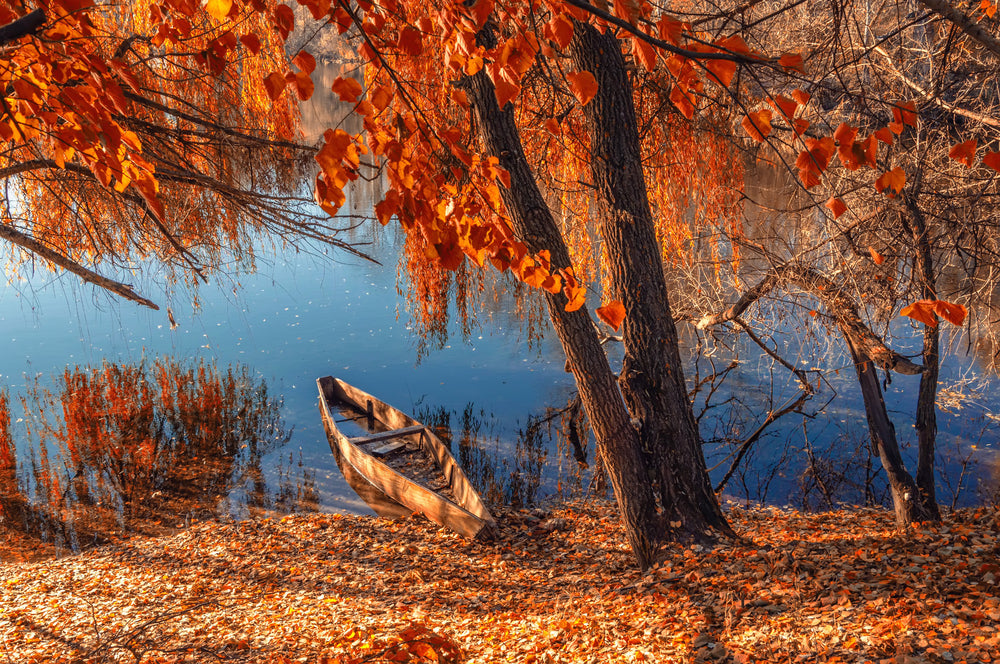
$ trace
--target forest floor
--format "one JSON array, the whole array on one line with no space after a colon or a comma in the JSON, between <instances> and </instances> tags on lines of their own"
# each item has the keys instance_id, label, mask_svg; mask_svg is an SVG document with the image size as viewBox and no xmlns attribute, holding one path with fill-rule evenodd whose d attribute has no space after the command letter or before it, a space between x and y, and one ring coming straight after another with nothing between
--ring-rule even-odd
<instances>
[{"instance_id":1,"label":"forest floor","mask_svg":"<svg viewBox=\"0 0 1000 664\"><path fill-rule=\"evenodd\" d=\"M633 566L613 507L594 502L497 514L504 534L493 544L472 543L418 518L399 521L321 514L236 522L206 522L171 536L137 538L61 559L0 563L0 663L171 662L509 662L544 664L555 662L1000 662L1000 512L995 508L954 512L942 524L896 533L889 512L861 508L814 515L769 508L729 508L728 515L743 541L707 550L697 546L667 550L663 562L643 575Z\"/></svg>"}]
</instances>

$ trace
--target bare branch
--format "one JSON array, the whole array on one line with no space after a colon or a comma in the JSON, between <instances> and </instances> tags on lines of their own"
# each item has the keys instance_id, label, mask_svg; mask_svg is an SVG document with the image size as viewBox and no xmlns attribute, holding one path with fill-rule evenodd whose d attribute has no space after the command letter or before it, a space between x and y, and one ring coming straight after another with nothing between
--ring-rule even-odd
<instances>
[{"instance_id":1,"label":"bare branch","mask_svg":"<svg viewBox=\"0 0 1000 664\"><path fill-rule=\"evenodd\" d=\"M44 259L80 277L83 281L92 283L124 298L155 310L159 309L158 305L134 292L130 287L123 283L112 280L84 267L75 261L47 247L37 240L6 225L0 224L0 238L8 241L27 250Z\"/></svg>"},{"instance_id":2,"label":"bare branch","mask_svg":"<svg viewBox=\"0 0 1000 664\"><path fill-rule=\"evenodd\" d=\"M752 304L776 288L793 286L813 296L825 306L829 315L836 321L846 338L881 366L902 374L912 375L921 374L924 368L892 350L861 320L854 302L841 286L811 268L793 263L787 263L771 270L759 283L748 290L731 306L721 313L704 316L696 325L701 329L736 319Z\"/></svg>"},{"instance_id":3,"label":"bare branch","mask_svg":"<svg viewBox=\"0 0 1000 664\"><path fill-rule=\"evenodd\" d=\"M992 35L970 16L956 8L950 0L918 0L919 2L943 17L952 23L967 35L985 47L995 55L1000 57L1000 41Z\"/></svg>"}]
</instances>

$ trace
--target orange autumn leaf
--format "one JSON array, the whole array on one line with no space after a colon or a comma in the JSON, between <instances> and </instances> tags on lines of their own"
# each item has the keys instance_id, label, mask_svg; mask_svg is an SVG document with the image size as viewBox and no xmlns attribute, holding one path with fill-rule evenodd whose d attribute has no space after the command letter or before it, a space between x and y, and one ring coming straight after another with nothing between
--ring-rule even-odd
<instances>
[{"instance_id":1,"label":"orange autumn leaf","mask_svg":"<svg viewBox=\"0 0 1000 664\"><path fill-rule=\"evenodd\" d=\"M826 203L825 206L830 209L836 219L843 215L847 211L847 207L843 200L832 196Z\"/></svg>"},{"instance_id":2,"label":"orange autumn leaf","mask_svg":"<svg viewBox=\"0 0 1000 664\"><path fill-rule=\"evenodd\" d=\"M510 82L505 78L499 76L495 83L495 93L497 100L498 106L502 109L521 92L521 86Z\"/></svg>"},{"instance_id":3,"label":"orange autumn leaf","mask_svg":"<svg viewBox=\"0 0 1000 664\"><path fill-rule=\"evenodd\" d=\"M974 162L977 143L976 139L972 139L967 141L954 145L949 152L949 158L958 162L964 165L968 168L971 168Z\"/></svg>"},{"instance_id":4,"label":"orange autumn leaf","mask_svg":"<svg viewBox=\"0 0 1000 664\"><path fill-rule=\"evenodd\" d=\"M907 124L916 128L916 118L915 107L913 103L903 103L892 106L894 121L887 126L894 134L901 134Z\"/></svg>"},{"instance_id":5,"label":"orange autumn leaf","mask_svg":"<svg viewBox=\"0 0 1000 664\"><path fill-rule=\"evenodd\" d=\"M794 89L791 94L793 99L801 106L805 106L811 98L810 94L800 89Z\"/></svg>"},{"instance_id":6,"label":"orange autumn leaf","mask_svg":"<svg viewBox=\"0 0 1000 664\"><path fill-rule=\"evenodd\" d=\"M899 106L894 110L898 111L901 117L901 121L905 124L915 127L917 126L917 118L915 106L913 102L908 102L897 105Z\"/></svg>"},{"instance_id":7,"label":"orange autumn leaf","mask_svg":"<svg viewBox=\"0 0 1000 664\"><path fill-rule=\"evenodd\" d=\"M292 62L300 69L307 74L311 74L315 69L317 64L315 58L311 54L304 50L302 50L293 58Z\"/></svg>"},{"instance_id":8,"label":"orange autumn leaf","mask_svg":"<svg viewBox=\"0 0 1000 664\"><path fill-rule=\"evenodd\" d=\"M894 143L894 136L892 131L887 127L883 127L876 131L873 135L879 141L891 145Z\"/></svg>"},{"instance_id":9,"label":"orange autumn leaf","mask_svg":"<svg viewBox=\"0 0 1000 664\"><path fill-rule=\"evenodd\" d=\"M901 310L901 315L907 316L932 327L937 325L936 315L955 325L961 326L967 315L967 308L963 305L940 300L923 299L911 304Z\"/></svg>"},{"instance_id":10,"label":"orange autumn leaf","mask_svg":"<svg viewBox=\"0 0 1000 664\"><path fill-rule=\"evenodd\" d=\"M332 84L331 89L342 101L354 103L362 93L362 88L361 83L354 79L349 77L337 77Z\"/></svg>"},{"instance_id":11,"label":"orange autumn leaf","mask_svg":"<svg viewBox=\"0 0 1000 664\"><path fill-rule=\"evenodd\" d=\"M654 71L657 65L657 58L655 49L645 41L636 37L632 37L632 46L633 56L638 63L648 71Z\"/></svg>"},{"instance_id":12,"label":"orange autumn leaf","mask_svg":"<svg viewBox=\"0 0 1000 664\"><path fill-rule=\"evenodd\" d=\"M545 26L543 30L544 36L552 41L561 49L565 49L569 44L573 34L573 26L572 19L564 14L556 14Z\"/></svg>"},{"instance_id":13,"label":"orange autumn leaf","mask_svg":"<svg viewBox=\"0 0 1000 664\"><path fill-rule=\"evenodd\" d=\"M592 73L587 71L571 72L566 75L571 92L582 106L586 106L592 100L596 94L598 89L598 85L596 79Z\"/></svg>"},{"instance_id":14,"label":"orange autumn leaf","mask_svg":"<svg viewBox=\"0 0 1000 664\"><path fill-rule=\"evenodd\" d=\"M799 153L796 163L802 183L808 189L820 183L820 175L828 168L829 162L836 149L835 141L829 136L818 139L809 138L805 140L807 149Z\"/></svg>"},{"instance_id":15,"label":"orange autumn leaf","mask_svg":"<svg viewBox=\"0 0 1000 664\"><path fill-rule=\"evenodd\" d=\"M732 53L740 55L752 55L752 52L743 37L739 35L731 35L731 36L717 40L714 45Z\"/></svg>"},{"instance_id":16,"label":"orange autumn leaf","mask_svg":"<svg viewBox=\"0 0 1000 664\"><path fill-rule=\"evenodd\" d=\"M876 180L875 185L876 191L880 193L886 192L891 199L900 193L905 185L906 179L905 173L901 167L896 167L891 171L884 173Z\"/></svg>"},{"instance_id":17,"label":"orange autumn leaf","mask_svg":"<svg viewBox=\"0 0 1000 664\"><path fill-rule=\"evenodd\" d=\"M685 23L676 19L669 15L663 15L657 23L657 28L660 38L676 46L680 46L682 39L684 30L688 29L689 26Z\"/></svg>"},{"instance_id":18,"label":"orange autumn leaf","mask_svg":"<svg viewBox=\"0 0 1000 664\"><path fill-rule=\"evenodd\" d=\"M956 326L962 325L968 313L967 308L963 305L940 300L934 300L933 305L935 313L947 321Z\"/></svg>"},{"instance_id":19,"label":"orange autumn leaf","mask_svg":"<svg viewBox=\"0 0 1000 664\"><path fill-rule=\"evenodd\" d=\"M783 95L779 95L776 97L770 97L767 102L782 114L790 122L792 118L793 118L798 107L798 103L796 100L787 98Z\"/></svg>"},{"instance_id":20,"label":"orange autumn leaf","mask_svg":"<svg viewBox=\"0 0 1000 664\"><path fill-rule=\"evenodd\" d=\"M986 153L983 157L982 164L996 171L1000 172L1000 152L992 151Z\"/></svg>"},{"instance_id":21,"label":"orange autumn leaf","mask_svg":"<svg viewBox=\"0 0 1000 664\"><path fill-rule=\"evenodd\" d=\"M311 98L314 91L314 84L308 73L302 72L289 72L286 76L286 80L294 86L298 97L300 101L305 101Z\"/></svg>"},{"instance_id":22,"label":"orange autumn leaf","mask_svg":"<svg viewBox=\"0 0 1000 664\"><path fill-rule=\"evenodd\" d=\"M229 14L232 8L233 0L207 0L204 6L205 10L209 15L218 20L224 20Z\"/></svg>"},{"instance_id":23,"label":"orange autumn leaf","mask_svg":"<svg viewBox=\"0 0 1000 664\"><path fill-rule=\"evenodd\" d=\"M596 309L596 313L600 319L606 323L616 331L618 331L625 317L625 309L621 301L615 300Z\"/></svg>"},{"instance_id":24,"label":"orange autumn leaf","mask_svg":"<svg viewBox=\"0 0 1000 664\"><path fill-rule=\"evenodd\" d=\"M285 77L275 72L273 72L267 76L264 81L265 88L269 97L272 101L276 101L281 95L286 85Z\"/></svg>"},{"instance_id":25,"label":"orange autumn leaf","mask_svg":"<svg viewBox=\"0 0 1000 664\"><path fill-rule=\"evenodd\" d=\"M798 53L788 53L781 56L778 61L780 66L789 71L795 71L804 72L804 60L802 55Z\"/></svg>"},{"instance_id":26,"label":"orange autumn leaf","mask_svg":"<svg viewBox=\"0 0 1000 664\"><path fill-rule=\"evenodd\" d=\"M402 52L408 55L415 56L419 55L423 50L423 45L421 32L417 29L413 27L406 27L400 32L397 46Z\"/></svg>"},{"instance_id":27,"label":"orange autumn leaf","mask_svg":"<svg viewBox=\"0 0 1000 664\"><path fill-rule=\"evenodd\" d=\"M758 111L748 113L742 122L742 126L749 136L758 142L762 142L771 133L772 129L771 123L772 113L771 109L763 109Z\"/></svg>"},{"instance_id":28,"label":"orange autumn leaf","mask_svg":"<svg viewBox=\"0 0 1000 664\"><path fill-rule=\"evenodd\" d=\"M878 252L877 250L870 246L869 247L869 251L873 261L877 265L882 265L885 261L885 257Z\"/></svg>"},{"instance_id":29,"label":"orange autumn leaf","mask_svg":"<svg viewBox=\"0 0 1000 664\"><path fill-rule=\"evenodd\" d=\"M679 85L674 85L671 91L670 100L679 111L689 120L693 118L696 107L691 94Z\"/></svg>"},{"instance_id":30,"label":"orange autumn leaf","mask_svg":"<svg viewBox=\"0 0 1000 664\"><path fill-rule=\"evenodd\" d=\"M934 313L933 300L921 300L904 307L901 311L901 315L909 317L926 325L933 327L937 325L937 320Z\"/></svg>"},{"instance_id":31,"label":"orange autumn leaf","mask_svg":"<svg viewBox=\"0 0 1000 664\"><path fill-rule=\"evenodd\" d=\"M579 284L574 275L572 268L567 268L559 271L564 283L563 292L568 300L565 309L568 312L576 311L584 305L586 300L586 289Z\"/></svg>"},{"instance_id":32,"label":"orange autumn leaf","mask_svg":"<svg viewBox=\"0 0 1000 664\"><path fill-rule=\"evenodd\" d=\"M392 93L386 86L378 86L369 91L369 99L373 107L380 112L387 108L392 98ZM468 101L464 91L456 88L452 93L451 98L458 104L464 107L468 107Z\"/></svg>"},{"instance_id":33,"label":"orange autumn leaf","mask_svg":"<svg viewBox=\"0 0 1000 664\"><path fill-rule=\"evenodd\" d=\"M737 63L730 60L709 60L705 62L706 69L714 75L718 83L724 87L729 87L736 74L737 68Z\"/></svg>"},{"instance_id":34,"label":"orange autumn leaf","mask_svg":"<svg viewBox=\"0 0 1000 664\"><path fill-rule=\"evenodd\" d=\"M250 34L246 34L240 37L239 40L247 49L251 54L256 55L261 51L262 46L259 37L251 33Z\"/></svg>"}]
</instances>

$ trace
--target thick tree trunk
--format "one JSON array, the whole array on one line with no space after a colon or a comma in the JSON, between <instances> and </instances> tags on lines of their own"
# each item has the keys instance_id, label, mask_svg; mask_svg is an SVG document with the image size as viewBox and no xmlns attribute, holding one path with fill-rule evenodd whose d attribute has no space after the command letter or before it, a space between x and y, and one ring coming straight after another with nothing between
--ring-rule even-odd
<instances>
[{"instance_id":1,"label":"thick tree trunk","mask_svg":"<svg viewBox=\"0 0 1000 664\"><path fill-rule=\"evenodd\" d=\"M600 232L609 258L609 298L623 301L626 313L622 330L625 358L619 382L630 413L637 420L650 474L658 495L664 532L669 540L705 541L714 539L719 533L732 534L711 486L683 374L676 331L670 309L661 256L645 185L632 87L618 40L609 32L602 34L589 24L577 22L570 50L577 69L593 73L599 85L595 98L584 108L591 140L591 169L597 193Z\"/></svg>"},{"instance_id":2,"label":"thick tree trunk","mask_svg":"<svg viewBox=\"0 0 1000 664\"><path fill-rule=\"evenodd\" d=\"M593 322L585 307L573 312L565 312L566 298L562 295L547 294L547 303L551 319L577 384L597 441L598 447L617 499L629 542L639 565L644 569L652 563L655 544L660 538L656 501L650 488L638 435L631 422L606 356L599 342ZM495 156L510 175L510 189L501 186L501 192L515 231L531 251L549 250L554 268L570 267L569 254L561 234L539 188L525 156L511 106L502 110L498 107L492 82L483 71L466 79L466 87L475 115L476 127L487 154Z\"/></svg>"}]
</instances>

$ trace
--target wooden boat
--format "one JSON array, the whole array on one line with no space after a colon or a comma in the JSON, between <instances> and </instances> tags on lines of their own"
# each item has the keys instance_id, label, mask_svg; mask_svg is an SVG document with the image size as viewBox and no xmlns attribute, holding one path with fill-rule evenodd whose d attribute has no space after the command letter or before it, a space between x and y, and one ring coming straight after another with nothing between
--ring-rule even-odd
<instances>
[{"instance_id":1,"label":"wooden boat","mask_svg":"<svg viewBox=\"0 0 1000 664\"><path fill-rule=\"evenodd\" d=\"M496 533L496 522L445 445L429 428L404 413L367 393L333 377L324 377L317 380L321 415L331 448L345 477L358 494L381 516L395 518L416 512L469 538L488 538ZM342 429L353 428L363 431L363 435L348 436Z\"/></svg>"}]
</instances>

